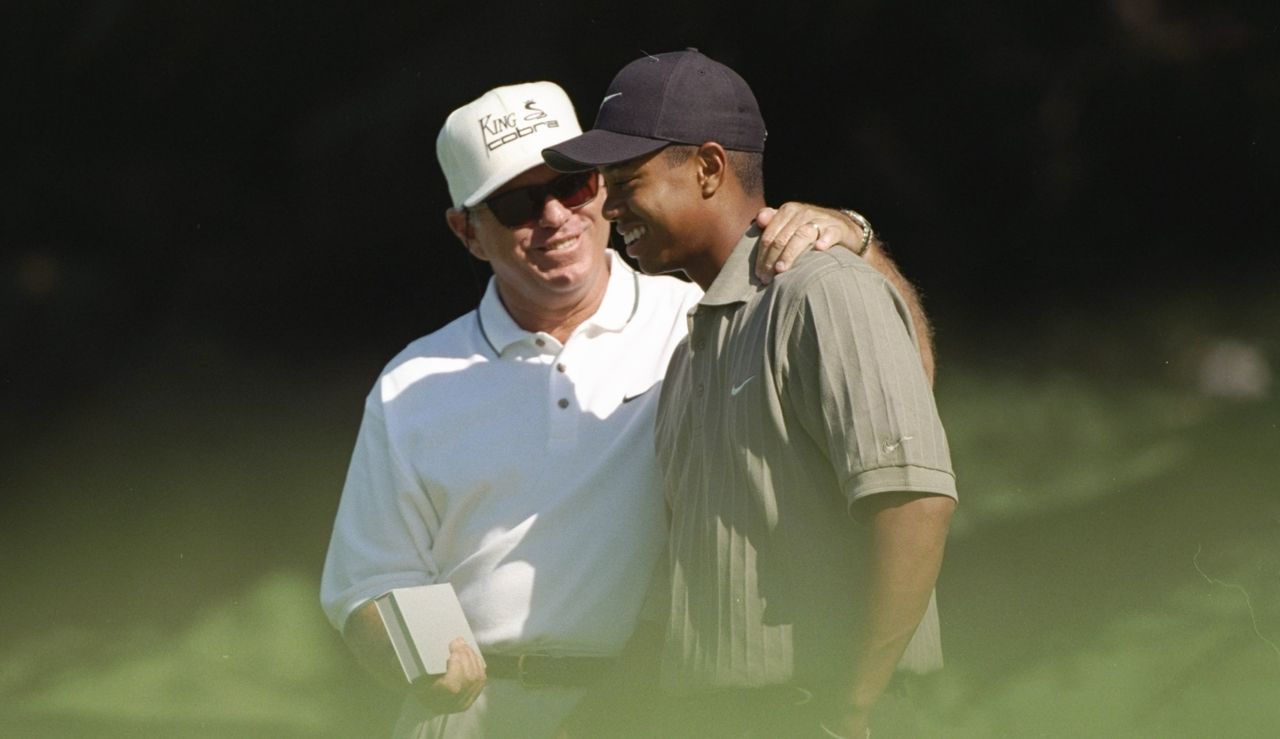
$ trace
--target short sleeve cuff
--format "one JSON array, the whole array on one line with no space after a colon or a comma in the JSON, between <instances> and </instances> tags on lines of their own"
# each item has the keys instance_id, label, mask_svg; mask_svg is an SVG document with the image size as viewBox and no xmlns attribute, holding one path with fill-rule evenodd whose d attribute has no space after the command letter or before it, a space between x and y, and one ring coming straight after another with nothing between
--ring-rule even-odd
<instances>
[{"instance_id":1,"label":"short sleeve cuff","mask_svg":"<svg viewBox=\"0 0 1280 739\"><path fill-rule=\"evenodd\" d=\"M954 475L948 471L918 466L893 466L868 470L853 477L845 486L845 491L850 507L857 501L868 496L890 492L906 492L937 495L958 499L956 489Z\"/></svg>"}]
</instances>

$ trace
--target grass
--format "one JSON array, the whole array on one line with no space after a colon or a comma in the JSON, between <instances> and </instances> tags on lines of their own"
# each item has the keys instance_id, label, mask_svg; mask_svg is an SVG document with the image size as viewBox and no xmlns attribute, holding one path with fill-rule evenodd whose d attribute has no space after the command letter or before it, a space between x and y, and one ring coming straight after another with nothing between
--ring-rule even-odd
<instances>
[{"instance_id":1,"label":"grass","mask_svg":"<svg viewBox=\"0 0 1280 739\"><path fill-rule=\"evenodd\" d=\"M939 737L1180 736L1272 736L1280 718L1280 508L1276 479L1280 469L1276 403L1227 404L1168 389L1095 388L1067 376L1012 386L977 376L962 379L942 395L957 394L950 423L965 495L941 588L950 666L935 686L931 723Z\"/></svg>"},{"instance_id":2,"label":"grass","mask_svg":"<svg viewBox=\"0 0 1280 739\"><path fill-rule=\"evenodd\" d=\"M398 703L361 675L319 612L316 584L362 398L377 367L251 367L235 363L156 361L9 450L0 482L9 492L0 554L6 564L6 604L0 620L0 736L31 737L343 737L388 735ZM938 737L1272 737L1280 721L1280 406L1275 400L1238 404L1213 401L1184 388L1120 384L1102 387L1070 373L1031 378L988 370L948 367L938 391L963 492L940 589L949 667L926 685L925 725Z\"/></svg>"}]
</instances>

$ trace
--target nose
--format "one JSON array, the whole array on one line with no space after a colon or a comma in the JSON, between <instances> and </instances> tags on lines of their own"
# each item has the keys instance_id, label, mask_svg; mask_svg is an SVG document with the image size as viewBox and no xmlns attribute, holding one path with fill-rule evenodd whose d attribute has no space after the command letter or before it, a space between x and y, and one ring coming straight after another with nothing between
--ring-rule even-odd
<instances>
[{"instance_id":1,"label":"nose","mask_svg":"<svg viewBox=\"0 0 1280 739\"><path fill-rule=\"evenodd\" d=\"M558 228L568 221L573 211L566 207L555 197L548 195L544 203L539 219L539 225L550 228Z\"/></svg>"}]
</instances>

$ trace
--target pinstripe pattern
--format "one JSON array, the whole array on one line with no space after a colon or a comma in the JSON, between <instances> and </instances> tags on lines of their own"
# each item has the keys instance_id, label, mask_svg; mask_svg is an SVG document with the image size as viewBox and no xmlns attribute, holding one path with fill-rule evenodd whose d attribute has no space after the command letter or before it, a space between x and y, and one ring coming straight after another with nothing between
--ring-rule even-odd
<instances>
[{"instance_id":1,"label":"pinstripe pattern","mask_svg":"<svg viewBox=\"0 0 1280 739\"><path fill-rule=\"evenodd\" d=\"M848 505L861 496L900 490L956 496L947 446L902 301L877 272L845 250L808 255L765 289L750 276L756 234L748 232L691 316L689 340L674 355L661 395L656 434L659 463L672 516L669 631L664 656L664 677L669 686L685 689L763 685L817 678L846 664L858 594L856 575L864 541L859 526L848 516ZM905 660L916 670L940 663L935 614L932 607Z\"/></svg>"}]
</instances>

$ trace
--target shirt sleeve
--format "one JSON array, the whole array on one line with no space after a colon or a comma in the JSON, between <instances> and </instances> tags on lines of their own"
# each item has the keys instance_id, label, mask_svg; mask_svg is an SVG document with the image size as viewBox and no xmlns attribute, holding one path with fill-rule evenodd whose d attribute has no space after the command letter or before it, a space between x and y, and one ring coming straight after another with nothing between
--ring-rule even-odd
<instances>
[{"instance_id":1,"label":"shirt sleeve","mask_svg":"<svg viewBox=\"0 0 1280 739\"><path fill-rule=\"evenodd\" d=\"M439 574L431 552L434 532L439 524L415 476L399 458L391 444L379 386L369 395L340 501L321 580L321 604L330 623L340 631L352 612L364 603L394 588L432 584Z\"/></svg>"},{"instance_id":2,"label":"shirt sleeve","mask_svg":"<svg viewBox=\"0 0 1280 739\"><path fill-rule=\"evenodd\" d=\"M877 273L864 265L849 263L813 274L797 295L784 341L788 370L784 389L804 428L824 449L849 505L866 496L895 490L957 497L948 446L929 384L923 369L908 312L898 293Z\"/></svg>"}]
</instances>

